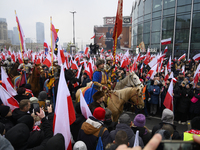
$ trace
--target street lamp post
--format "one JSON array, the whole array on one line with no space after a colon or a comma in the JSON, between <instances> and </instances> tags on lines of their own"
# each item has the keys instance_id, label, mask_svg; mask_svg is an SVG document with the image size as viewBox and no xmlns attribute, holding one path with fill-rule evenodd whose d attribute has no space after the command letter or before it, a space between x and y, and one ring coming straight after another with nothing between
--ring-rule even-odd
<instances>
[{"instance_id":1,"label":"street lamp post","mask_svg":"<svg viewBox=\"0 0 200 150\"><path fill-rule=\"evenodd\" d=\"M74 23L75 25L74 20L74 13L76 13L76 11L71 11L73 12L69 12L73 14L73 43L75 46L75 30Z\"/></svg>"}]
</instances>

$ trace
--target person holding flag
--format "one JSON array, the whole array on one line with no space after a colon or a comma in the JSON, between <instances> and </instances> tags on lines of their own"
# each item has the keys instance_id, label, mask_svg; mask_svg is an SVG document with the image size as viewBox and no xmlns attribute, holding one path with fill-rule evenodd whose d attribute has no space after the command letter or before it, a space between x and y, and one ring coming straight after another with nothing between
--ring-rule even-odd
<instances>
[{"instance_id":1,"label":"person holding flag","mask_svg":"<svg viewBox=\"0 0 200 150\"><path fill-rule=\"evenodd\" d=\"M32 63L29 63L29 61L28 57L25 57L24 60L24 65L23 63L19 65L18 70L19 72L24 71L26 72L26 77L28 80L28 77L30 74L33 68L34 67L30 64Z\"/></svg>"}]
</instances>

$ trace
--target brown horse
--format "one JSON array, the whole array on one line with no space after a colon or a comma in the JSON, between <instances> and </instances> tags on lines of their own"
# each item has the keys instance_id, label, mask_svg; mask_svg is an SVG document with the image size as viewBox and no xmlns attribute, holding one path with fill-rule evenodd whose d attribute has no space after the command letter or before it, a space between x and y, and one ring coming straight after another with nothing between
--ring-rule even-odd
<instances>
[{"instance_id":1,"label":"brown horse","mask_svg":"<svg viewBox=\"0 0 200 150\"><path fill-rule=\"evenodd\" d=\"M42 74L43 70L40 64L38 66L36 63L33 69L32 73L29 78L28 81L29 84L31 84L31 88L33 93L35 97L38 97L38 95L40 91L40 83L39 83L41 72Z\"/></svg>"},{"instance_id":2,"label":"brown horse","mask_svg":"<svg viewBox=\"0 0 200 150\"><path fill-rule=\"evenodd\" d=\"M9 76L11 79L14 78L14 77L19 75L18 71L17 70L19 65L20 65L18 61L15 63L14 64L11 69L9 75ZM13 83L14 83L14 82L13 81Z\"/></svg>"},{"instance_id":3,"label":"brown horse","mask_svg":"<svg viewBox=\"0 0 200 150\"><path fill-rule=\"evenodd\" d=\"M108 99L108 104L107 108L111 110L112 114L112 117L113 121L117 122L118 119L123 110L124 104L128 102L129 98L133 103L135 106L136 104L139 109L143 109L144 107L144 103L142 94L141 91L140 93L141 89L137 87L129 87L121 90L119 90L113 91L110 95Z\"/></svg>"},{"instance_id":4,"label":"brown horse","mask_svg":"<svg viewBox=\"0 0 200 150\"><path fill-rule=\"evenodd\" d=\"M121 90L117 90L113 91L112 90L110 94L107 94L110 96L105 96L104 100L105 99L108 103L108 107L106 107L112 111L112 115L113 121L117 121L119 117L123 110L124 104L128 102L129 98L133 103L135 106L136 104L139 109L143 109L144 107L144 103L142 93L142 89L139 87L128 87ZM76 95L76 102L80 101L79 100L80 94L80 90L77 90ZM84 96L85 91L90 87L83 87L85 88L80 88Z\"/></svg>"}]
</instances>

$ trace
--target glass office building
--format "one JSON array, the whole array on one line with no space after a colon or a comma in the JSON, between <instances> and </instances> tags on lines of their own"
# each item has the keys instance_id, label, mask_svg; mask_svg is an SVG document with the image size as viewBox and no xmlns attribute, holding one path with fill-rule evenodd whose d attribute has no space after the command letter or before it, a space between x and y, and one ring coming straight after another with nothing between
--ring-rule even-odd
<instances>
[{"instance_id":1,"label":"glass office building","mask_svg":"<svg viewBox=\"0 0 200 150\"><path fill-rule=\"evenodd\" d=\"M195 54L200 53L200 0L136 0L133 5L132 14L132 43L131 43L133 50L143 41L145 45L145 48L157 49L158 53L161 49L162 52L165 49L166 45L161 45L161 40L163 39L172 38L171 43L172 44L168 44L168 51L167 56L172 55L172 57L179 57L186 52L187 58L192 58Z\"/></svg>"}]
</instances>

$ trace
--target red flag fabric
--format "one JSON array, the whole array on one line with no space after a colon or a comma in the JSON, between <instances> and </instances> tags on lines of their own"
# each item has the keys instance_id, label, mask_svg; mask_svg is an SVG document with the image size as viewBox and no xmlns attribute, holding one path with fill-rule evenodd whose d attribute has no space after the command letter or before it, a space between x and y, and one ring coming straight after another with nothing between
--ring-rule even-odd
<instances>
[{"instance_id":1,"label":"red flag fabric","mask_svg":"<svg viewBox=\"0 0 200 150\"><path fill-rule=\"evenodd\" d=\"M147 66L150 60L151 55L150 57L150 51L149 48L145 57L145 58L144 62Z\"/></svg>"},{"instance_id":2,"label":"red flag fabric","mask_svg":"<svg viewBox=\"0 0 200 150\"><path fill-rule=\"evenodd\" d=\"M149 74L150 75L150 79L153 79L156 73L157 68L158 64L156 64L156 66L155 64L147 74L148 75Z\"/></svg>"},{"instance_id":3,"label":"red flag fabric","mask_svg":"<svg viewBox=\"0 0 200 150\"><path fill-rule=\"evenodd\" d=\"M173 94L172 96L173 92L173 81L172 79L168 89L167 93L164 100L164 103L163 103L165 107L171 110L172 112L173 110Z\"/></svg>"},{"instance_id":4,"label":"red flag fabric","mask_svg":"<svg viewBox=\"0 0 200 150\"><path fill-rule=\"evenodd\" d=\"M86 47L84 53L86 56L87 54L89 49L90 48Z\"/></svg>"},{"instance_id":5,"label":"red flag fabric","mask_svg":"<svg viewBox=\"0 0 200 150\"><path fill-rule=\"evenodd\" d=\"M80 105L82 114L87 120L91 115L92 117L92 114L86 102L81 90L80 91Z\"/></svg>"},{"instance_id":6,"label":"red flag fabric","mask_svg":"<svg viewBox=\"0 0 200 150\"><path fill-rule=\"evenodd\" d=\"M193 60L198 61L200 60L200 53L196 54L193 58Z\"/></svg>"},{"instance_id":7,"label":"red flag fabric","mask_svg":"<svg viewBox=\"0 0 200 150\"><path fill-rule=\"evenodd\" d=\"M167 67L165 67L165 76L164 81L168 81L167 80L169 77L167 69Z\"/></svg>"},{"instance_id":8,"label":"red flag fabric","mask_svg":"<svg viewBox=\"0 0 200 150\"><path fill-rule=\"evenodd\" d=\"M117 37L118 38L122 31L122 27L123 17L123 13L122 15L123 11L123 0L118 0L118 6L116 16L115 24L113 34L113 36L112 36L115 41L116 35ZM117 32L117 36L116 34Z\"/></svg>"},{"instance_id":9,"label":"red flag fabric","mask_svg":"<svg viewBox=\"0 0 200 150\"><path fill-rule=\"evenodd\" d=\"M19 105L16 99L13 97L0 85L0 95L1 101L2 101L4 105L9 106L11 110L14 110L15 108L19 108Z\"/></svg>"},{"instance_id":10,"label":"red flag fabric","mask_svg":"<svg viewBox=\"0 0 200 150\"><path fill-rule=\"evenodd\" d=\"M167 53L168 49L168 46L166 46L164 52L165 53Z\"/></svg>"},{"instance_id":11,"label":"red flag fabric","mask_svg":"<svg viewBox=\"0 0 200 150\"><path fill-rule=\"evenodd\" d=\"M170 56L167 66L168 71L171 72L171 56Z\"/></svg>"},{"instance_id":12,"label":"red flag fabric","mask_svg":"<svg viewBox=\"0 0 200 150\"><path fill-rule=\"evenodd\" d=\"M62 64L61 66L61 70L59 82L58 87L58 91L56 100L56 104L54 116L53 127L54 135L58 133L60 133L64 136L65 142L65 149L70 150L72 150L71 139L70 126L76 119L75 113L72 101L70 94L64 75L64 68Z\"/></svg>"},{"instance_id":13,"label":"red flag fabric","mask_svg":"<svg viewBox=\"0 0 200 150\"><path fill-rule=\"evenodd\" d=\"M51 65L51 57L49 53L48 54L46 58L43 62L43 64L47 65L47 67L50 67Z\"/></svg>"},{"instance_id":14,"label":"red flag fabric","mask_svg":"<svg viewBox=\"0 0 200 150\"><path fill-rule=\"evenodd\" d=\"M103 36L105 35L101 35L99 38L99 41Z\"/></svg>"},{"instance_id":15,"label":"red flag fabric","mask_svg":"<svg viewBox=\"0 0 200 150\"><path fill-rule=\"evenodd\" d=\"M180 61L186 57L186 54L184 54L177 60Z\"/></svg>"},{"instance_id":16,"label":"red flag fabric","mask_svg":"<svg viewBox=\"0 0 200 150\"><path fill-rule=\"evenodd\" d=\"M54 54L55 47L55 43L57 38L58 38L56 30L52 22L51 23L51 28L50 28L52 36L51 35L52 40L51 38L52 42L52 47L53 45L52 49Z\"/></svg>"},{"instance_id":17,"label":"red flag fabric","mask_svg":"<svg viewBox=\"0 0 200 150\"><path fill-rule=\"evenodd\" d=\"M171 44L171 38L167 38L169 39L165 39L161 40L161 44L164 45Z\"/></svg>"},{"instance_id":18,"label":"red flag fabric","mask_svg":"<svg viewBox=\"0 0 200 150\"><path fill-rule=\"evenodd\" d=\"M7 90L8 93L13 96L17 95L17 93L15 89L14 91L14 86L11 81L7 74L3 68L2 66L1 69L1 74L2 86L3 86L5 90Z\"/></svg>"},{"instance_id":19,"label":"red flag fabric","mask_svg":"<svg viewBox=\"0 0 200 150\"><path fill-rule=\"evenodd\" d=\"M95 38L95 33L94 36L91 37L91 39Z\"/></svg>"}]
</instances>

